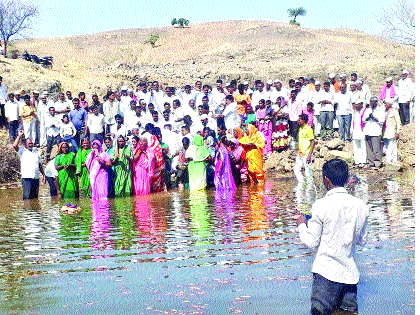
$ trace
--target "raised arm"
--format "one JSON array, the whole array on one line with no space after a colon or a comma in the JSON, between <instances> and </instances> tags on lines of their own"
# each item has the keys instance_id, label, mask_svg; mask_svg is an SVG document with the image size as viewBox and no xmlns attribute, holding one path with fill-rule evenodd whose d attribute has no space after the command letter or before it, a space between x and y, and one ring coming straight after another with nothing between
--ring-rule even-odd
<instances>
[{"instance_id":1,"label":"raised arm","mask_svg":"<svg viewBox=\"0 0 420 315\"><path fill-rule=\"evenodd\" d=\"M19 150L19 143L21 139L24 134L23 130L20 130L17 137L13 143L13 147L16 152Z\"/></svg>"}]
</instances>

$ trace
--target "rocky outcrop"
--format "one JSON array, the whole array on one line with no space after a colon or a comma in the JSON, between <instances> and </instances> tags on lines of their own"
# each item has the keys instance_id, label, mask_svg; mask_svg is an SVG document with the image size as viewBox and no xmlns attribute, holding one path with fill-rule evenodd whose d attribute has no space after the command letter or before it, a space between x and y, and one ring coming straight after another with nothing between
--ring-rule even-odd
<instances>
[{"instance_id":1,"label":"rocky outcrop","mask_svg":"<svg viewBox=\"0 0 420 315\"><path fill-rule=\"evenodd\" d=\"M412 124L405 125L400 132L400 137L398 141L398 159L402 162L404 167L415 167L415 123L410 123Z\"/></svg>"}]
</instances>

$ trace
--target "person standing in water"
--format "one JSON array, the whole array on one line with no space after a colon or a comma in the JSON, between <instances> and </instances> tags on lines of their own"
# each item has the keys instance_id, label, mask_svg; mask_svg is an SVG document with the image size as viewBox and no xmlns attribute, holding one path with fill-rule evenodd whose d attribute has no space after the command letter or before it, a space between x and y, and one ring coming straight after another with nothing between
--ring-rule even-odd
<instances>
[{"instance_id":1,"label":"person standing in water","mask_svg":"<svg viewBox=\"0 0 420 315\"><path fill-rule=\"evenodd\" d=\"M311 314L331 314L338 309L355 312L358 310L357 295L357 285L359 281L359 272L354 259L357 245L363 246L367 242L369 209L364 201L349 194L344 187L348 180L348 166L342 159L332 159L324 164L322 169L323 183L327 190L325 197L318 200L312 206L312 217L307 221L305 215L301 214L297 220L299 235L301 241L310 248L318 248L312 269L313 275L313 281L311 301Z\"/></svg>"}]
</instances>

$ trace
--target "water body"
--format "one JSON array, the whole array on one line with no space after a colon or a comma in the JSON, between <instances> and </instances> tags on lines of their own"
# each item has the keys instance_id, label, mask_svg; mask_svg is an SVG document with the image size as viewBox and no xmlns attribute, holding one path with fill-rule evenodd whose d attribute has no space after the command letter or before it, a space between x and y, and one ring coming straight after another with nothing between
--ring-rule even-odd
<instances>
[{"instance_id":1,"label":"water body","mask_svg":"<svg viewBox=\"0 0 420 315\"><path fill-rule=\"evenodd\" d=\"M233 314L309 314L312 276L310 270L314 257L314 251L307 248L299 241L294 218L296 211L308 209L315 198L324 196L325 192L318 177L316 187L297 187L295 180L269 177L264 187L240 186L235 193L216 194L213 190L191 194L174 190L164 194L112 200L94 203L87 199L78 201L82 208L82 213L71 215L60 213L63 201L47 197L47 190L42 190L40 200L24 203L21 199L21 189L0 190L0 314ZM407 174L371 174L358 174L361 181L350 192L366 201L371 209L369 242L358 254L357 260L361 273L358 296L361 314L414 314L414 256L415 208L413 175Z\"/></svg>"}]
</instances>

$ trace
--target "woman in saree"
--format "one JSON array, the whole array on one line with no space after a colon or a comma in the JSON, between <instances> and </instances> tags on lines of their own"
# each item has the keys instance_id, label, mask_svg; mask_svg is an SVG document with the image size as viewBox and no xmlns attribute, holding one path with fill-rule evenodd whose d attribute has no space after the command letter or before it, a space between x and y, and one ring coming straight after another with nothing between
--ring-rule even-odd
<instances>
[{"instance_id":1,"label":"woman in saree","mask_svg":"<svg viewBox=\"0 0 420 315\"><path fill-rule=\"evenodd\" d=\"M246 152L246 159L248 167L248 177L251 183L259 183L264 180L263 159L263 151L265 146L265 142L255 126L251 124L248 124L246 130L246 136L240 139L239 142Z\"/></svg>"},{"instance_id":2,"label":"woman in saree","mask_svg":"<svg viewBox=\"0 0 420 315\"><path fill-rule=\"evenodd\" d=\"M58 180L60 192L62 198L79 198L79 189L78 180L76 174L75 153L69 151L69 144L66 142L61 142L58 149L59 154L57 156L55 160L55 167L58 172Z\"/></svg>"},{"instance_id":3,"label":"woman in saree","mask_svg":"<svg viewBox=\"0 0 420 315\"><path fill-rule=\"evenodd\" d=\"M274 113L275 119L274 118L275 124L272 140L273 151L274 150L279 152L288 149L289 139L289 129L288 116L287 103L283 97L279 96L276 101L276 105L280 108Z\"/></svg>"},{"instance_id":4,"label":"woman in saree","mask_svg":"<svg viewBox=\"0 0 420 315\"><path fill-rule=\"evenodd\" d=\"M108 197L112 199L115 195L115 170L114 166L111 166L108 170ZM112 138L110 136L106 136L104 140L103 150L111 157L113 153L114 149L113 142Z\"/></svg>"},{"instance_id":5,"label":"woman in saree","mask_svg":"<svg viewBox=\"0 0 420 315\"><path fill-rule=\"evenodd\" d=\"M132 189L132 175L131 166L132 152L129 146L126 145L126 140L121 134L117 139L116 146L113 150L111 157L111 162L113 166L115 174L114 186L115 190L115 197L127 197L131 195Z\"/></svg>"},{"instance_id":6,"label":"woman in saree","mask_svg":"<svg viewBox=\"0 0 420 315\"><path fill-rule=\"evenodd\" d=\"M108 198L108 169L112 166L111 162L110 157L107 152L103 150L100 140L94 140L92 143L92 150L87 157L86 162L86 166L89 171L89 177L91 186L92 194L92 200L98 200Z\"/></svg>"},{"instance_id":7,"label":"woman in saree","mask_svg":"<svg viewBox=\"0 0 420 315\"><path fill-rule=\"evenodd\" d=\"M215 160L215 170L214 183L216 190L236 190L236 185L232 173L231 165L228 151L226 147L227 141L226 137L224 136L218 140L217 144L217 148Z\"/></svg>"},{"instance_id":8,"label":"woman in saree","mask_svg":"<svg viewBox=\"0 0 420 315\"><path fill-rule=\"evenodd\" d=\"M265 145L263 154L265 155L273 153L272 152L272 134L273 132L272 117L266 107L266 103L264 99L259 100L259 107L256 112L256 121L258 130L264 135L266 145Z\"/></svg>"},{"instance_id":9,"label":"woman in saree","mask_svg":"<svg viewBox=\"0 0 420 315\"><path fill-rule=\"evenodd\" d=\"M76 154L75 162L76 166L76 173L80 178L80 182L82 190L83 196L87 197L91 195L91 191L89 175L89 171L86 166L85 162L87 157L91 151L89 138L85 138L81 140L81 145L78 150Z\"/></svg>"},{"instance_id":10,"label":"woman in saree","mask_svg":"<svg viewBox=\"0 0 420 315\"><path fill-rule=\"evenodd\" d=\"M134 136L132 140L132 145L134 149L133 154L132 162L133 182L133 191L135 195L148 195L151 191L151 179L153 175L154 171L154 156L152 151L148 147L148 143L146 138L141 138L141 139L136 136Z\"/></svg>"},{"instance_id":11,"label":"woman in saree","mask_svg":"<svg viewBox=\"0 0 420 315\"><path fill-rule=\"evenodd\" d=\"M161 145L156 135L152 135L151 140L151 149L153 153L155 162L153 174L151 182L151 189L152 193L164 191L166 190L165 180L164 182L165 162L162 150Z\"/></svg>"},{"instance_id":12,"label":"woman in saree","mask_svg":"<svg viewBox=\"0 0 420 315\"><path fill-rule=\"evenodd\" d=\"M230 149L232 153L233 159L231 160L232 164L232 168L234 168L238 171L232 171L233 175L238 186L239 183L246 183L248 180L248 168L246 160L246 152L244 148L240 145L238 139L232 137L229 139L229 143ZM238 173L238 180L235 175Z\"/></svg>"},{"instance_id":13,"label":"woman in saree","mask_svg":"<svg viewBox=\"0 0 420 315\"><path fill-rule=\"evenodd\" d=\"M210 158L210 154L208 149L204 145L204 141L202 135L195 135L193 139L193 143L189 147L185 155L186 159L189 161L188 166L189 181L190 191L196 191L205 189L207 187L206 174L206 160Z\"/></svg>"}]
</instances>

